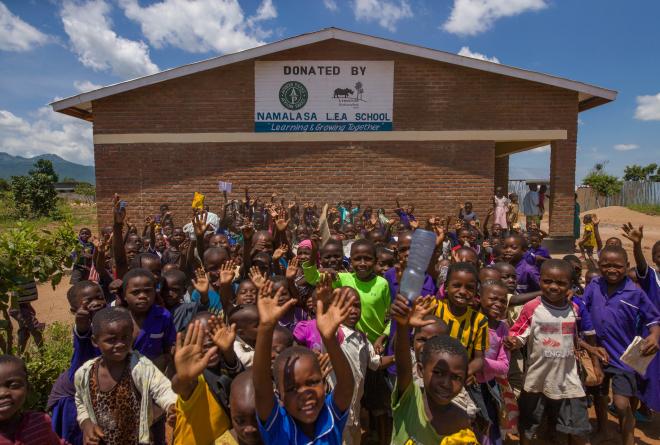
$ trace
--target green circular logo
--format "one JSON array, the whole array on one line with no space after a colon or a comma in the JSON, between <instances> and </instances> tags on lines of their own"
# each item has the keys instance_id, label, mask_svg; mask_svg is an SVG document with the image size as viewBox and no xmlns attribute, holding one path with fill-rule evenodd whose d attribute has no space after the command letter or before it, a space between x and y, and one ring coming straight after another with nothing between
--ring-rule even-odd
<instances>
[{"instance_id":1,"label":"green circular logo","mask_svg":"<svg viewBox=\"0 0 660 445\"><path fill-rule=\"evenodd\" d=\"M288 81L282 85L279 91L279 100L284 107L290 110L297 110L303 107L306 103L308 99L308 92L305 86L301 83L297 81Z\"/></svg>"}]
</instances>

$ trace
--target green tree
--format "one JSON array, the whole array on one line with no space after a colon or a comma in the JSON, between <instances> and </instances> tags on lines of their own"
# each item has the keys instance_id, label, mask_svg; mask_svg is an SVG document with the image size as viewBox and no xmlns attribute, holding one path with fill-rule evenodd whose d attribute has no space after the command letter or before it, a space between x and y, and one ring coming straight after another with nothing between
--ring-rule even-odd
<instances>
[{"instance_id":1,"label":"green tree","mask_svg":"<svg viewBox=\"0 0 660 445\"><path fill-rule=\"evenodd\" d=\"M634 164L625 167L624 172L624 181L656 181L660 180L660 169L656 163L651 163L646 166L642 166Z\"/></svg>"},{"instance_id":2,"label":"green tree","mask_svg":"<svg viewBox=\"0 0 660 445\"><path fill-rule=\"evenodd\" d=\"M624 183L615 176L607 174L604 169L605 165L604 163L597 163L590 173L583 179L582 184L591 187L596 193L596 203L599 208L601 206L600 201L600 196L607 197L612 196L620 192Z\"/></svg>"},{"instance_id":3,"label":"green tree","mask_svg":"<svg viewBox=\"0 0 660 445\"><path fill-rule=\"evenodd\" d=\"M54 183L58 181L58 176L55 172L51 161L42 159L34 163L34 167L27 176L13 176L11 180L11 189L17 209L21 216L39 217L40 216L48 216L56 211L57 203L57 193L54 187Z\"/></svg>"},{"instance_id":4,"label":"green tree","mask_svg":"<svg viewBox=\"0 0 660 445\"><path fill-rule=\"evenodd\" d=\"M11 189L10 183L5 179L4 178L0 178L0 192L4 192L12 190Z\"/></svg>"},{"instance_id":5,"label":"green tree","mask_svg":"<svg viewBox=\"0 0 660 445\"><path fill-rule=\"evenodd\" d=\"M79 182L74 189L74 193L83 196L87 200L91 202L95 199L95 186L89 183L85 182Z\"/></svg>"},{"instance_id":6,"label":"green tree","mask_svg":"<svg viewBox=\"0 0 660 445\"><path fill-rule=\"evenodd\" d=\"M40 231L29 225L19 222L15 228L0 232L0 329L5 335L0 342L0 346L4 352L11 351L13 340L12 325L9 316L9 309L16 307L15 292L19 291L21 283L33 280L43 283L50 282L54 288L61 280L65 269L72 265L72 258L71 253L80 248L77 237L70 222L62 223L53 233L45 230Z\"/></svg>"}]
</instances>

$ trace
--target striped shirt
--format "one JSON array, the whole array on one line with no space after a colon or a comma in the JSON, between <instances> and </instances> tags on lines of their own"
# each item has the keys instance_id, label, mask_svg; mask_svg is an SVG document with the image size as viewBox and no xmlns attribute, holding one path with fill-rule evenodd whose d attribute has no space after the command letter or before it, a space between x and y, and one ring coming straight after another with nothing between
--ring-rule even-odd
<instances>
[{"instance_id":1,"label":"striped shirt","mask_svg":"<svg viewBox=\"0 0 660 445\"><path fill-rule=\"evenodd\" d=\"M488 350L489 346L489 341L488 322L485 316L469 307L463 315L457 316L452 313L446 300L440 300L435 314L444 321L449 327L449 335L457 339L464 345L467 350L469 359L472 359L475 350L484 352Z\"/></svg>"}]
</instances>

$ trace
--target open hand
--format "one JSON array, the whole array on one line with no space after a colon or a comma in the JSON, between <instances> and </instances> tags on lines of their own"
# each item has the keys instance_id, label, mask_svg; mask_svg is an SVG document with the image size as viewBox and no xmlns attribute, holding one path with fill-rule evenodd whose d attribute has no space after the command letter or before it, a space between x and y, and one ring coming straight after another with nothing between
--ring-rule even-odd
<instances>
[{"instance_id":1,"label":"open hand","mask_svg":"<svg viewBox=\"0 0 660 445\"><path fill-rule=\"evenodd\" d=\"M331 273L322 273L318 282L316 286L316 292L317 300L327 304L331 301L332 297L332 285L333 279Z\"/></svg>"},{"instance_id":2,"label":"open hand","mask_svg":"<svg viewBox=\"0 0 660 445\"><path fill-rule=\"evenodd\" d=\"M334 337L340 324L345 321L348 316L355 299L355 295L351 295L351 289L336 289L333 293L331 302L326 305L319 299L317 301L316 323L320 334L325 339L330 339Z\"/></svg>"},{"instance_id":3,"label":"open hand","mask_svg":"<svg viewBox=\"0 0 660 445\"><path fill-rule=\"evenodd\" d=\"M281 306L278 305L278 301L281 295L285 291L285 287L280 287L277 292L273 292L273 285L272 281L268 280L264 284L259 290L257 304L259 315L260 324L273 327L291 308L297 304L297 300L293 298L287 301Z\"/></svg>"},{"instance_id":4,"label":"open hand","mask_svg":"<svg viewBox=\"0 0 660 445\"><path fill-rule=\"evenodd\" d=\"M283 257L288 251L288 247L287 244L281 244L274 252L272 256L273 261L276 261Z\"/></svg>"},{"instance_id":5,"label":"open hand","mask_svg":"<svg viewBox=\"0 0 660 445\"><path fill-rule=\"evenodd\" d=\"M623 232L623 236L635 244L641 244L643 237L643 225L636 229L633 227L632 223L623 224L622 228Z\"/></svg>"},{"instance_id":6,"label":"open hand","mask_svg":"<svg viewBox=\"0 0 660 445\"><path fill-rule=\"evenodd\" d=\"M178 378L184 382L190 382L195 380L204 370L208 365L210 359L217 351L216 345L204 353L203 346L206 330L199 320L188 326L186 333L179 332L177 336L174 360Z\"/></svg>"},{"instance_id":7,"label":"open hand","mask_svg":"<svg viewBox=\"0 0 660 445\"><path fill-rule=\"evenodd\" d=\"M204 270L205 269L201 268L196 269L195 273L195 277L192 281L193 285L198 292L202 295L207 294L209 290L209 280L208 276Z\"/></svg>"},{"instance_id":8,"label":"open hand","mask_svg":"<svg viewBox=\"0 0 660 445\"><path fill-rule=\"evenodd\" d=\"M209 333L210 331L214 343L222 353L225 353L233 348L233 346L236 336L236 324L234 323L229 326L223 322L221 318L214 315L212 315L208 321Z\"/></svg>"},{"instance_id":9,"label":"open hand","mask_svg":"<svg viewBox=\"0 0 660 445\"><path fill-rule=\"evenodd\" d=\"M297 257L295 257L291 259L291 260L288 264L286 271L285 276L287 280L294 280L297 276L299 268L299 261Z\"/></svg>"},{"instance_id":10,"label":"open hand","mask_svg":"<svg viewBox=\"0 0 660 445\"><path fill-rule=\"evenodd\" d=\"M263 288L266 283L267 279L266 275L261 272L257 266L252 266L250 270L248 275L250 279L258 289Z\"/></svg>"},{"instance_id":11,"label":"open hand","mask_svg":"<svg viewBox=\"0 0 660 445\"><path fill-rule=\"evenodd\" d=\"M193 224L196 237L203 237L206 232L208 228L207 220L208 216L208 212L204 211L196 212L193 218Z\"/></svg>"},{"instance_id":12,"label":"open hand","mask_svg":"<svg viewBox=\"0 0 660 445\"><path fill-rule=\"evenodd\" d=\"M219 275L220 285L226 285L230 284L234 281L235 275L235 270L236 265L235 260L231 259L224 262L220 268Z\"/></svg>"}]
</instances>

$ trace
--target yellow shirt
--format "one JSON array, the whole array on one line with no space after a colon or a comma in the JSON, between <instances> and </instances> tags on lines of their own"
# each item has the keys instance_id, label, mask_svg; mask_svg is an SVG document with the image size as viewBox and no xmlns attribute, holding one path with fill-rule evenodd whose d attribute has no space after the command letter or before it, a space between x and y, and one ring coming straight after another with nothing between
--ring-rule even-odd
<instances>
[{"instance_id":1,"label":"yellow shirt","mask_svg":"<svg viewBox=\"0 0 660 445\"><path fill-rule=\"evenodd\" d=\"M176 402L177 418L174 430L174 445L210 445L230 429L230 420L225 411L215 398L202 375L200 375L195 389L189 399L184 401L180 396Z\"/></svg>"},{"instance_id":2,"label":"yellow shirt","mask_svg":"<svg viewBox=\"0 0 660 445\"><path fill-rule=\"evenodd\" d=\"M231 433L231 430L227 430L224 434L215 440L214 445L238 445L238 442L236 441Z\"/></svg>"},{"instance_id":3,"label":"yellow shirt","mask_svg":"<svg viewBox=\"0 0 660 445\"><path fill-rule=\"evenodd\" d=\"M584 241L583 246L588 247L596 247L597 242L596 241L595 231L593 223L588 223L584 225L584 234L586 238L585 243Z\"/></svg>"},{"instance_id":4,"label":"yellow shirt","mask_svg":"<svg viewBox=\"0 0 660 445\"><path fill-rule=\"evenodd\" d=\"M488 322L485 316L469 307L464 314L460 316L456 316L452 313L446 300L441 300L436 310L436 315L444 321L449 327L449 335L457 339L464 345L467 350L469 359L472 359L474 350L485 352L488 350L489 346Z\"/></svg>"},{"instance_id":5,"label":"yellow shirt","mask_svg":"<svg viewBox=\"0 0 660 445\"><path fill-rule=\"evenodd\" d=\"M441 440L440 445L478 445L479 443L474 433L471 429L467 428L448 436L446 436Z\"/></svg>"}]
</instances>

